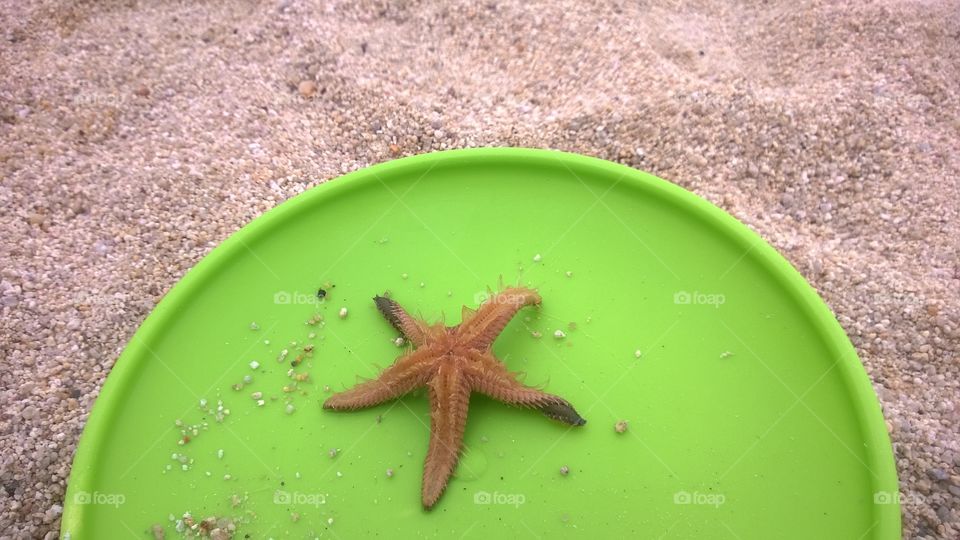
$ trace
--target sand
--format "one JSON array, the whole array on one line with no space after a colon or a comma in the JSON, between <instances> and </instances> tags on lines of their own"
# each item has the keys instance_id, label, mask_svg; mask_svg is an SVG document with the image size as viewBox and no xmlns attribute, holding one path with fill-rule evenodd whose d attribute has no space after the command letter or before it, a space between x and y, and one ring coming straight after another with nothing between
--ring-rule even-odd
<instances>
[{"instance_id":1,"label":"sand","mask_svg":"<svg viewBox=\"0 0 960 540\"><path fill-rule=\"evenodd\" d=\"M960 13L954 0L849 2L768 1L610 2L427 2L392 0L329 2L184 2L0 0L0 343L3 416L0 420L0 538L56 537L73 450L98 390L125 343L160 297L212 247L264 211L318 183L373 163L438 149L485 145L532 146L567 150L618 161L667 178L715 203L751 226L781 251L822 294L853 341L881 399L897 455L906 537L955 538L960 534L960 415L957 410L960 303L960 151Z\"/></svg>"}]
</instances>

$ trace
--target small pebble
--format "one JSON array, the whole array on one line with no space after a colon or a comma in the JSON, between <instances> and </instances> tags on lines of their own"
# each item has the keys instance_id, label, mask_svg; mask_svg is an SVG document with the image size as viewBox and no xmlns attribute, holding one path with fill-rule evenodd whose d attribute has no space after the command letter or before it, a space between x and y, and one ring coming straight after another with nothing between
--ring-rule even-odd
<instances>
[{"instance_id":1,"label":"small pebble","mask_svg":"<svg viewBox=\"0 0 960 540\"><path fill-rule=\"evenodd\" d=\"M566 335L563 331L558 329L554 333L554 337L557 339L562 339L566 337Z\"/></svg>"},{"instance_id":2,"label":"small pebble","mask_svg":"<svg viewBox=\"0 0 960 540\"><path fill-rule=\"evenodd\" d=\"M259 368L260 366L259 362L255 360L253 362L252 360L249 364L250 369L255 370Z\"/></svg>"},{"instance_id":3,"label":"small pebble","mask_svg":"<svg viewBox=\"0 0 960 540\"><path fill-rule=\"evenodd\" d=\"M725 351L720 354L720 358L723 359L729 358L729 357L733 356L733 353L729 351Z\"/></svg>"},{"instance_id":4,"label":"small pebble","mask_svg":"<svg viewBox=\"0 0 960 540\"><path fill-rule=\"evenodd\" d=\"M346 307L341 307L338 313L339 318L344 319L348 316L348 311Z\"/></svg>"},{"instance_id":5,"label":"small pebble","mask_svg":"<svg viewBox=\"0 0 960 540\"><path fill-rule=\"evenodd\" d=\"M560 467L559 471L561 475L566 476L569 474L570 470L568 466L565 465Z\"/></svg>"},{"instance_id":6,"label":"small pebble","mask_svg":"<svg viewBox=\"0 0 960 540\"><path fill-rule=\"evenodd\" d=\"M621 420L617 422L616 423L614 427L616 432L620 434L621 434L627 431L628 427L628 422L625 420Z\"/></svg>"},{"instance_id":7,"label":"small pebble","mask_svg":"<svg viewBox=\"0 0 960 540\"><path fill-rule=\"evenodd\" d=\"M249 326L250 330L255 331L259 330L260 329L259 325L255 322L251 322Z\"/></svg>"},{"instance_id":8,"label":"small pebble","mask_svg":"<svg viewBox=\"0 0 960 540\"><path fill-rule=\"evenodd\" d=\"M392 468L388 468L385 473L388 478L392 478L394 475L394 471Z\"/></svg>"},{"instance_id":9,"label":"small pebble","mask_svg":"<svg viewBox=\"0 0 960 540\"><path fill-rule=\"evenodd\" d=\"M636 349L634 353L635 358L639 359L640 358L642 357L642 352L640 349Z\"/></svg>"},{"instance_id":10,"label":"small pebble","mask_svg":"<svg viewBox=\"0 0 960 540\"><path fill-rule=\"evenodd\" d=\"M943 482L949 480L949 476L943 469L934 467L928 470L928 476L932 479L939 482Z\"/></svg>"},{"instance_id":11,"label":"small pebble","mask_svg":"<svg viewBox=\"0 0 960 540\"><path fill-rule=\"evenodd\" d=\"M538 263L542 261L542 257L540 254L536 254L533 258L533 262Z\"/></svg>"},{"instance_id":12,"label":"small pebble","mask_svg":"<svg viewBox=\"0 0 960 540\"><path fill-rule=\"evenodd\" d=\"M298 91L300 95L306 98L309 98L315 95L317 90L317 86L316 82L309 80L303 80L298 85Z\"/></svg>"}]
</instances>

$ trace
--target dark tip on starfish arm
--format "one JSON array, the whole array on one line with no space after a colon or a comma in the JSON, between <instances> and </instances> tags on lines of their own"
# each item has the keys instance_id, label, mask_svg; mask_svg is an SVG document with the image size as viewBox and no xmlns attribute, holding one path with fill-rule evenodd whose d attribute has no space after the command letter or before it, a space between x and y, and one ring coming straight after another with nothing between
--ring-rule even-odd
<instances>
[{"instance_id":1,"label":"dark tip on starfish arm","mask_svg":"<svg viewBox=\"0 0 960 540\"><path fill-rule=\"evenodd\" d=\"M517 374L508 371L506 367L490 353L475 353L469 355L473 363L468 370L474 390L506 404L539 410L546 416L573 426L583 426L586 422L568 401L558 396L546 393L538 389L525 386L516 379Z\"/></svg>"},{"instance_id":2,"label":"dark tip on starfish arm","mask_svg":"<svg viewBox=\"0 0 960 540\"><path fill-rule=\"evenodd\" d=\"M552 400L536 408L545 415L545 416L573 426L582 426L586 424L587 420L581 417L569 402L560 398L556 398L556 400Z\"/></svg>"},{"instance_id":3,"label":"dark tip on starfish arm","mask_svg":"<svg viewBox=\"0 0 960 540\"><path fill-rule=\"evenodd\" d=\"M419 322L406 312L398 303L387 297L377 295L373 299L377 308L392 326L402 333L407 340L417 345L423 344L425 338L425 333Z\"/></svg>"}]
</instances>

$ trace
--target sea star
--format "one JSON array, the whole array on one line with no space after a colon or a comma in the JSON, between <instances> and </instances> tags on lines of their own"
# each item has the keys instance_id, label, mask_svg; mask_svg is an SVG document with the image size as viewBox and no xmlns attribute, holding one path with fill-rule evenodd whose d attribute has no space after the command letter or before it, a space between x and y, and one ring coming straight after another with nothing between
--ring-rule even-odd
<instances>
[{"instance_id":1,"label":"sea star","mask_svg":"<svg viewBox=\"0 0 960 540\"><path fill-rule=\"evenodd\" d=\"M375 296L374 301L381 314L416 347L400 357L375 379L365 381L346 391L333 395L325 401L323 408L337 410L354 410L373 406L398 397L423 386L428 386L431 414L431 434L423 471L422 500L424 508L430 509L441 496L458 461L462 446L471 392L478 392L510 405L536 409L549 417L574 426L580 426L587 423L565 399L524 385L517 381L517 374L511 372L492 353L492 344L515 314L524 306L541 304L541 299L535 290L521 287L509 287L490 298L475 310L463 306L462 323L448 328L442 322L430 325L409 315L398 303L384 296Z\"/></svg>"}]
</instances>

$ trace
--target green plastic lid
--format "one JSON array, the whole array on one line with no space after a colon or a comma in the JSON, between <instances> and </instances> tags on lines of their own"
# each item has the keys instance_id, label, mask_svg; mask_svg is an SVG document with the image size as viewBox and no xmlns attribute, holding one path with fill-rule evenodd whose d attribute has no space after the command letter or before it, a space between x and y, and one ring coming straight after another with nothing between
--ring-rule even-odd
<instances>
[{"instance_id":1,"label":"green plastic lid","mask_svg":"<svg viewBox=\"0 0 960 540\"><path fill-rule=\"evenodd\" d=\"M894 460L878 403L853 347L826 306L797 272L755 233L713 205L665 181L618 164L564 153L522 149L481 149L427 154L370 167L314 188L252 222L218 247L169 292L132 339L107 379L78 447L67 493L61 533L73 539L148 537L156 526L170 539L219 528L241 538L561 537L590 535L671 538L898 538L901 531ZM430 512L420 502L421 473L429 435L429 407L423 391L372 409L342 414L321 409L323 400L390 364L404 350L370 299L385 292L425 319L459 323L462 305L476 307L501 281L538 288L544 305L522 310L498 339L493 351L526 382L567 398L589 422L576 429L477 395L471 400L464 455L444 495Z\"/></svg>"}]
</instances>

